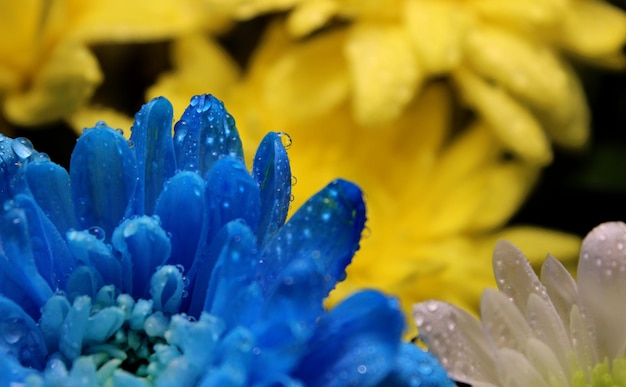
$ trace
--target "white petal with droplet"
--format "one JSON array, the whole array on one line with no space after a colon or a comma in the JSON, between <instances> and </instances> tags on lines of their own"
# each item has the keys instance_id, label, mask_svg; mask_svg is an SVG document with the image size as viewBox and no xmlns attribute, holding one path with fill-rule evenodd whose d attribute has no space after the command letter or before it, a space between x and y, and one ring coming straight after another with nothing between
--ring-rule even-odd
<instances>
[{"instance_id":1,"label":"white petal with droplet","mask_svg":"<svg viewBox=\"0 0 626 387\"><path fill-rule=\"evenodd\" d=\"M488 383L499 384L499 380L496 372L494 355L496 350L487 339L479 322L467 312L456 307L440 301L429 301L413 305L413 316L418 328L420 335L428 346L430 351L435 354L454 379L475 385L479 383Z\"/></svg>"},{"instance_id":2,"label":"white petal with droplet","mask_svg":"<svg viewBox=\"0 0 626 387\"><path fill-rule=\"evenodd\" d=\"M547 301L548 297L545 288L541 283L523 253L512 244L506 241L498 241L495 247L493 257L493 266L498 288L505 294L510 297L522 313L525 313L527 301L530 294L535 294Z\"/></svg>"},{"instance_id":3,"label":"white petal with droplet","mask_svg":"<svg viewBox=\"0 0 626 387\"><path fill-rule=\"evenodd\" d=\"M523 351L525 347L527 340L532 337L532 332L520 310L509 300L505 294L494 289L486 289L481 300L481 314L483 326L485 330L491 337L494 343L500 348L508 348Z\"/></svg>"},{"instance_id":4,"label":"white petal with droplet","mask_svg":"<svg viewBox=\"0 0 626 387\"><path fill-rule=\"evenodd\" d=\"M578 284L583 310L590 313L593 317L598 337L599 355L601 359L606 355L610 359L623 355L626 348L626 330L623 325L626 320L626 258L626 250L624 246L626 242L626 224L619 222L603 223L593 229L585 238L582 245L578 269Z\"/></svg>"}]
</instances>

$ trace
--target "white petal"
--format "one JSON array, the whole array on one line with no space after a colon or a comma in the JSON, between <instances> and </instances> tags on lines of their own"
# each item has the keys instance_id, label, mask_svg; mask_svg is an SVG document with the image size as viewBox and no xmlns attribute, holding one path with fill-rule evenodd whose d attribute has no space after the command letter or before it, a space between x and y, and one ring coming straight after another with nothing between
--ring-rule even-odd
<instances>
[{"instance_id":1,"label":"white petal","mask_svg":"<svg viewBox=\"0 0 626 387\"><path fill-rule=\"evenodd\" d=\"M525 314L527 302L530 294L536 294L543 300L548 301L548 296L544 287L539 280L523 253L509 242L500 240L495 246L493 256L493 268L497 283L498 288L509 297L510 297L522 313Z\"/></svg>"},{"instance_id":2,"label":"white petal","mask_svg":"<svg viewBox=\"0 0 626 387\"><path fill-rule=\"evenodd\" d=\"M571 312L570 319L570 335L572 339L572 343L579 368L581 369L589 376L593 367L598 361L598 353L595 341L595 332L593 328L584 317L577 306L574 306Z\"/></svg>"},{"instance_id":3,"label":"white petal","mask_svg":"<svg viewBox=\"0 0 626 387\"><path fill-rule=\"evenodd\" d=\"M527 387L531 386L536 387L550 387L547 383L536 369L531 365L526 357L521 353L517 351L505 348L503 348L498 353L498 363L499 369L502 374L501 377L505 383L501 384L508 387Z\"/></svg>"},{"instance_id":4,"label":"white petal","mask_svg":"<svg viewBox=\"0 0 626 387\"><path fill-rule=\"evenodd\" d=\"M475 318L465 311L452 305L438 301L426 301L413 306L413 316L421 336L429 348L429 351L435 354L452 377L456 380L475 385L479 383L488 383L499 384L496 372L494 355L495 349L487 339L480 324Z\"/></svg>"},{"instance_id":5,"label":"white petal","mask_svg":"<svg viewBox=\"0 0 626 387\"><path fill-rule=\"evenodd\" d=\"M563 265L563 264L551 255L549 255L542 265L541 274L541 280L545 287L551 301L566 327L569 326L570 313L573 306L579 304L577 285L571 275Z\"/></svg>"},{"instance_id":6,"label":"white petal","mask_svg":"<svg viewBox=\"0 0 626 387\"><path fill-rule=\"evenodd\" d=\"M570 354L572 350L566 328L562 320L551 303L548 303L535 294L531 294L528 302L526 319L535 337L542 342L542 345L547 346L553 354L560 365L560 369L566 371L568 375L568 379L571 377L570 372Z\"/></svg>"},{"instance_id":7,"label":"white petal","mask_svg":"<svg viewBox=\"0 0 626 387\"><path fill-rule=\"evenodd\" d=\"M626 320L626 258L626 224L619 222L603 223L591 231L583 241L578 269L578 284L579 292L583 305L583 311L592 317L597 330L600 359L606 356L610 359L623 355L626 348L626 330L623 325Z\"/></svg>"},{"instance_id":8,"label":"white petal","mask_svg":"<svg viewBox=\"0 0 626 387\"><path fill-rule=\"evenodd\" d=\"M489 335L498 348L508 348L523 351L527 341L532 336L532 332L523 315L520 311L505 294L494 289L486 289L483 294L481 301L481 316L484 329Z\"/></svg>"},{"instance_id":9,"label":"white petal","mask_svg":"<svg viewBox=\"0 0 626 387\"><path fill-rule=\"evenodd\" d=\"M526 353L527 358L529 361L542 376L543 380L550 381L551 385L568 386L572 376L567 375L562 368L562 364L553 351L545 344L541 340L535 339L530 339L527 344Z\"/></svg>"}]
</instances>

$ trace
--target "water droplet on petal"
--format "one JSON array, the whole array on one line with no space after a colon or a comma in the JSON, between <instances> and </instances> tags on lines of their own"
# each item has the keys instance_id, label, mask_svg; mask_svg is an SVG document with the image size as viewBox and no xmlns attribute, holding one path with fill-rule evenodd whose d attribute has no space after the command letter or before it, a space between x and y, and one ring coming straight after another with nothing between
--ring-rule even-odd
<instances>
[{"instance_id":1,"label":"water droplet on petal","mask_svg":"<svg viewBox=\"0 0 626 387\"><path fill-rule=\"evenodd\" d=\"M0 324L0 333L2 337L7 344L14 344L22 339L26 332L26 328L25 324L23 320L19 318L9 318L1 321Z\"/></svg>"},{"instance_id":2,"label":"water droplet on petal","mask_svg":"<svg viewBox=\"0 0 626 387\"><path fill-rule=\"evenodd\" d=\"M290 135L285 132L279 132L278 135L281 140L282 144L287 151L291 146L292 144L292 139L291 139Z\"/></svg>"},{"instance_id":3,"label":"water droplet on petal","mask_svg":"<svg viewBox=\"0 0 626 387\"><path fill-rule=\"evenodd\" d=\"M98 226L94 226L88 229L89 234L90 234L94 236L99 240L104 240L106 236L106 232L100 227Z\"/></svg>"},{"instance_id":4,"label":"water droplet on petal","mask_svg":"<svg viewBox=\"0 0 626 387\"><path fill-rule=\"evenodd\" d=\"M11 143L11 147L14 153L21 159L26 159L34 152L34 148L31 142L26 138L22 137L18 137Z\"/></svg>"}]
</instances>

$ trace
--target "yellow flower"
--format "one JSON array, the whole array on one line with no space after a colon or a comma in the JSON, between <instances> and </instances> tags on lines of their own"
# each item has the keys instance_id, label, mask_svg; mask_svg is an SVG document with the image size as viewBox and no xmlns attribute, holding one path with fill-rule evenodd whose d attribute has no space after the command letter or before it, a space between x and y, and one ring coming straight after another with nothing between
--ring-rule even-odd
<instances>
[{"instance_id":1,"label":"yellow flower","mask_svg":"<svg viewBox=\"0 0 626 387\"><path fill-rule=\"evenodd\" d=\"M510 243L503 241L497 243L493 253L493 270L499 289L486 289L481 300L481 323L453 305L433 300L414 305L414 317L424 341L455 380L477 386L626 386L626 332L623 327L626 320L626 224L619 222L603 223L589 233L582 244L576 282L557 259L549 255L542 266L540 278L537 276L522 253Z\"/></svg>"},{"instance_id":2,"label":"yellow flower","mask_svg":"<svg viewBox=\"0 0 626 387\"><path fill-rule=\"evenodd\" d=\"M398 295L408 312L413 301L436 297L460 304L470 310L476 310L482 288L494 285L488 265L490 248L498 238L505 237L539 253L532 258L540 259L544 252L526 242L540 237L559 247L563 257L574 257L578 250L578 238L563 234L531 227L501 228L524 200L536 178L539 168L514 159L505 158L500 144L485 120L479 120L456 133L452 129L453 107L450 89L444 82L430 83L418 97L414 97L400 116L388 123L371 128L358 125L346 101L314 117L299 120L288 114L276 113L271 106L271 74L276 56L283 52L274 45L262 45L253 58L244 79L222 87L222 97L235 118L245 147L253 149L266 131L283 131L290 135L292 142L289 152L293 173L298 179L293 188L295 209L311 193L317 191L330 178L339 176L357 182L366 193L369 229L343 283L331 295L331 304L358 289L374 287ZM178 115L186 102L186 96L200 88L211 89L210 78L222 72L236 78L223 53L215 49L203 64L182 63L181 75L175 71L150 90L150 95L168 95ZM292 99L305 99L317 107L322 106L338 92L331 86L316 96L293 93ZM306 83L324 82L323 74L312 74ZM320 73L324 72L327 60L318 63Z\"/></svg>"},{"instance_id":3,"label":"yellow flower","mask_svg":"<svg viewBox=\"0 0 626 387\"><path fill-rule=\"evenodd\" d=\"M202 5L197 1L151 0L126 1L118 0L97 1L67 0L32 0L18 1L0 0L0 98L4 115L17 125L37 125L68 117L87 102L103 77L96 59L86 46L93 43L124 42L141 42L167 38L203 26L212 25L205 10L198 8Z\"/></svg>"},{"instance_id":4,"label":"yellow flower","mask_svg":"<svg viewBox=\"0 0 626 387\"><path fill-rule=\"evenodd\" d=\"M579 148L585 144L589 134L588 112L581 86L562 53L614 68L623 67L626 62L620 50L626 41L626 15L606 2L595 0L535 0L528 2L513 0L367 0L256 0L240 1L208 0L238 18L248 18L268 11L289 10L286 26L292 43L286 45L269 77L268 85L273 96L270 107L279 111L289 104L289 114L300 119L317 116L349 99L354 117L362 126L389 123L401 114L426 81L441 76L451 76L467 104L485 119L501 141L511 150L531 162L545 164L551 161L550 140L566 148ZM333 98L322 104L309 104L310 100L329 92ZM316 96L294 100L294 93Z\"/></svg>"}]
</instances>

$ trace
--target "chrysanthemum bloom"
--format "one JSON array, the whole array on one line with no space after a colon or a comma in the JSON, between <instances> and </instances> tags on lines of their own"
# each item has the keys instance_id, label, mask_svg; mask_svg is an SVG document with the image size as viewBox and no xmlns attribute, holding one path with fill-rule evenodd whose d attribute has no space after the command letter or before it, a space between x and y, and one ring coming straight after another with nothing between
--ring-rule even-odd
<instances>
[{"instance_id":1,"label":"chrysanthemum bloom","mask_svg":"<svg viewBox=\"0 0 626 387\"><path fill-rule=\"evenodd\" d=\"M287 114L304 121L322 114L348 100L356 122L366 126L388 123L403 113L414 95L419 94L424 82L436 77L449 76L462 94L464 101L486 120L498 138L517 154L534 163L546 164L551 160L550 140L564 147L575 148L584 145L588 137L588 113L581 85L561 53L572 55L591 63L622 68L626 62L620 50L626 41L626 14L602 0L542 1L531 2L479 0L464 1L416 0L385 1L317 0L268 0L234 1L210 0L216 7L241 19L247 19L269 11L289 10L282 40L267 42L278 51L277 59L268 65L268 80L258 98L265 98L274 114Z\"/></svg>"},{"instance_id":2,"label":"chrysanthemum bloom","mask_svg":"<svg viewBox=\"0 0 626 387\"><path fill-rule=\"evenodd\" d=\"M483 296L481 306L482 324L459 308L439 301L429 301L415 305L414 316L421 336L432 352L437 355L452 377L475 386L622 386L626 385L626 271L626 224L619 222L601 224L586 236L582 245L576 282L557 259L549 255L542 267L540 279L536 275L521 252L510 243L502 241L497 244L493 256L493 267L499 290L487 289Z\"/></svg>"},{"instance_id":3,"label":"chrysanthemum bloom","mask_svg":"<svg viewBox=\"0 0 626 387\"><path fill-rule=\"evenodd\" d=\"M36 386L103 385L131 386L320 385L452 385L435 358L409 343L401 343L404 319L397 301L372 290L358 293L327 313L321 303L344 272L358 246L365 221L365 208L360 188L344 180L335 180L310 199L285 223L290 200L291 172L280 134L269 133L257 149L251 175L244 166L241 142L232 117L212 95L195 96L171 135L172 107L164 97L151 101L136 115L130 141L101 122L81 135L72 154L69 173L33 149L27 139L0 137L0 201L0 367L3 383Z\"/></svg>"},{"instance_id":4,"label":"chrysanthemum bloom","mask_svg":"<svg viewBox=\"0 0 626 387\"><path fill-rule=\"evenodd\" d=\"M55 0L32 0L17 2L6 0L0 0L0 99L3 113L10 122L21 125L37 125L61 119L67 119L88 101L103 78L99 65L87 45L97 43L144 42L169 38L197 28L201 25L205 28L218 23L218 17L214 15L210 18L197 0L174 1L170 0L109 1Z\"/></svg>"}]
</instances>

